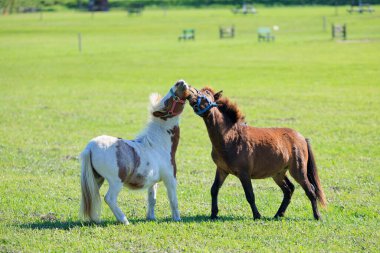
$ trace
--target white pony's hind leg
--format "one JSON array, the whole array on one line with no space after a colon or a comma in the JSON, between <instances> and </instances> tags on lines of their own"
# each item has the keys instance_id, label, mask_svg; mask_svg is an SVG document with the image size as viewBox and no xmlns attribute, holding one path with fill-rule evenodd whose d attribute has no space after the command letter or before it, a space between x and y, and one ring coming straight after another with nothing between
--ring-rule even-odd
<instances>
[{"instance_id":1,"label":"white pony's hind leg","mask_svg":"<svg viewBox=\"0 0 380 253\"><path fill-rule=\"evenodd\" d=\"M126 217L117 204L117 198L123 186L124 185L120 182L109 182L109 189L105 197L105 201L109 206L117 219L117 220L126 225L130 224L129 223Z\"/></svg>"},{"instance_id":2,"label":"white pony's hind leg","mask_svg":"<svg viewBox=\"0 0 380 253\"><path fill-rule=\"evenodd\" d=\"M148 205L147 216L147 220L155 220L155 215L154 210L156 202L156 197L158 184L156 183L148 189Z\"/></svg>"},{"instance_id":3,"label":"white pony's hind leg","mask_svg":"<svg viewBox=\"0 0 380 253\"><path fill-rule=\"evenodd\" d=\"M163 180L165 185L167 189L167 193L171 208L172 214L172 219L175 221L181 221L180 216L178 208L178 203L176 189L177 183L175 178L173 177L175 176L169 176Z\"/></svg>"}]
</instances>

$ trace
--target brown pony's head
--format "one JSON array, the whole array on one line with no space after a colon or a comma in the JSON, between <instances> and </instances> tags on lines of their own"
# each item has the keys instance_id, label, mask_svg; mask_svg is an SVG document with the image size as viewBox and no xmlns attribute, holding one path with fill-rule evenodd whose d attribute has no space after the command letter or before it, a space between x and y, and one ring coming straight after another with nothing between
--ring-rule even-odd
<instances>
[{"instance_id":1,"label":"brown pony's head","mask_svg":"<svg viewBox=\"0 0 380 253\"><path fill-rule=\"evenodd\" d=\"M199 90L193 87L189 87L189 95L187 98L191 106L196 114L202 117L204 117L208 115L213 107L217 107L219 111L225 115L230 119L231 123L243 122L245 117L244 116L236 104L232 102L227 98L222 96L223 91L215 92L211 87L205 87Z\"/></svg>"},{"instance_id":2,"label":"brown pony's head","mask_svg":"<svg viewBox=\"0 0 380 253\"><path fill-rule=\"evenodd\" d=\"M172 117L177 116L182 113L186 102L186 99L189 95L189 87L184 80L179 80L174 84L166 95L161 99L161 96L156 93L150 95L150 97L152 110L151 111L153 116L165 120Z\"/></svg>"},{"instance_id":3,"label":"brown pony's head","mask_svg":"<svg viewBox=\"0 0 380 253\"><path fill-rule=\"evenodd\" d=\"M198 90L194 87L190 87L189 90L189 95L187 98L191 106L196 114L202 117L206 116L208 115L211 108L216 107L218 106L217 101L221 98L222 94L222 90L216 93L213 89L209 87L205 87L200 90Z\"/></svg>"}]
</instances>

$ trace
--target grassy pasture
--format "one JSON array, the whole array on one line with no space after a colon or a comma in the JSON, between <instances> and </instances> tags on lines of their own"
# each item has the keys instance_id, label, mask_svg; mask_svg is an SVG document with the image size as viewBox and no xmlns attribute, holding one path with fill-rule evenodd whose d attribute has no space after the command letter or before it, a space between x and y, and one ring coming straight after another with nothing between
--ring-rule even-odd
<instances>
[{"instance_id":1,"label":"grassy pasture","mask_svg":"<svg viewBox=\"0 0 380 253\"><path fill-rule=\"evenodd\" d=\"M148 10L138 17L129 17L123 12L97 13L92 19L90 14L67 12L44 14L42 21L36 14L0 16L0 252L125 251L189 251L250 252L295 251L299 252L352 251L376 252L379 248L380 133L380 14L349 15L340 7L338 17L331 7L295 7L290 8L262 8L257 16L237 16L224 9L169 10L165 16L161 10ZM282 126L295 128L312 140L321 179L329 204L328 209L322 211L323 221L313 221L310 203L298 184L285 218L278 220L272 219L281 202L282 192L271 179L253 181L257 204L264 219L254 222L239 181L233 175L227 179L219 194L220 221L212 222L208 220L211 198L209 192L213 180L215 168L210 156L211 147L203 122L188 107L181 118L181 139L177 154L178 174L178 197L183 222L170 222L170 210L164 186L159 185L155 222L145 222L146 192L121 191L119 204L132 224L128 226L117 224L109 208L103 202L102 225L82 224L78 219L80 189L78 155L90 139L101 134L132 138L144 127L147 117L148 94L155 91L166 93L169 87L180 77L196 87L211 85L236 101L243 110L249 124L263 127ZM256 32L257 27L279 25L275 43L257 43ZM330 41L330 23L347 23L349 41ZM234 24L237 30L237 38L222 40L218 39L218 26ZM196 28L196 41L178 42L177 37L183 28ZM77 35L80 31L83 41L83 52L78 52ZM323 31L322 16L327 16L327 31ZM107 191L103 186L102 195Z\"/></svg>"}]
</instances>

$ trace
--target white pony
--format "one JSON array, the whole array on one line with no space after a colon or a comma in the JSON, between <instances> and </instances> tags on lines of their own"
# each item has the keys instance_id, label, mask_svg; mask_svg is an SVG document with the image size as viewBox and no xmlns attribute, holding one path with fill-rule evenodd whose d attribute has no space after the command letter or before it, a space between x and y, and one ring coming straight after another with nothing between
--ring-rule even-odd
<instances>
[{"instance_id":1,"label":"white pony","mask_svg":"<svg viewBox=\"0 0 380 253\"><path fill-rule=\"evenodd\" d=\"M157 182L162 180L166 187L174 222L180 220L176 190L176 170L175 155L179 139L179 114L183 111L188 93L188 86L183 80L179 80L162 99L157 93L150 95L151 108L150 110L151 118L146 127L134 140L126 140L110 136L100 136L91 140L81 154L81 188L82 196L80 213L83 218L98 222L101 210L101 202L99 190L105 179L109 182L109 189L104 199L111 209L118 221L124 224L129 224L128 220L117 204L117 197L123 186L133 189L148 189L148 208L146 216L148 220L155 220L154 208L156 201Z\"/></svg>"}]
</instances>

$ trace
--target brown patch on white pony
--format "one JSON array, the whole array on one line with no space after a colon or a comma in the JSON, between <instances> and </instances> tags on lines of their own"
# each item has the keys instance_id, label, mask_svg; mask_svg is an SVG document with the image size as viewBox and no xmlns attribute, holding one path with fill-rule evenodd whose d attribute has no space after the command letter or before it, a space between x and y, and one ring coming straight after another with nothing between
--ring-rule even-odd
<instances>
[{"instance_id":1,"label":"brown patch on white pony","mask_svg":"<svg viewBox=\"0 0 380 253\"><path fill-rule=\"evenodd\" d=\"M154 111L152 114L154 117L161 118L161 119L166 121L169 117L172 117L165 112L159 111Z\"/></svg>"},{"instance_id":2,"label":"brown patch on white pony","mask_svg":"<svg viewBox=\"0 0 380 253\"><path fill-rule=\"evenodd\" d=\"M180 135L180 130L179 126L174 126L173 129L171 129L167 131L171 136L171 140L172 144L171 149L171 161L173 168L174 177L176 177L176 174L177 170L176 165L175 156L179 141Z\"/></svg>"},{"instance_id":3,"label":"brown patch on white pony","mask_svg":"<svg viewBox=\"0 0 380 253\"><path fill-rule=\"evenodd\" d=\"M146 176L142 174L135 174L137 175L133 175L129 181L124 183L125 185L126 186L131 189L142 189L145 184L145 180Z\"/></svg>"},{"instance_id":4,"label":"brown patch on white pony","mask_svg":"<svg viewBox=\"0 0 380 253\"><path fill-rule=\"evenodd\" d=\"M134 148L129 145L121 139L119 139L116 144L116 155L117 163L119 170L118 175L122 182L128 187L132 189L139 189L143 187L145 182L145 176L135 172L140 165L140 156L136 152Z\"/></svg>"}]
</instances>

